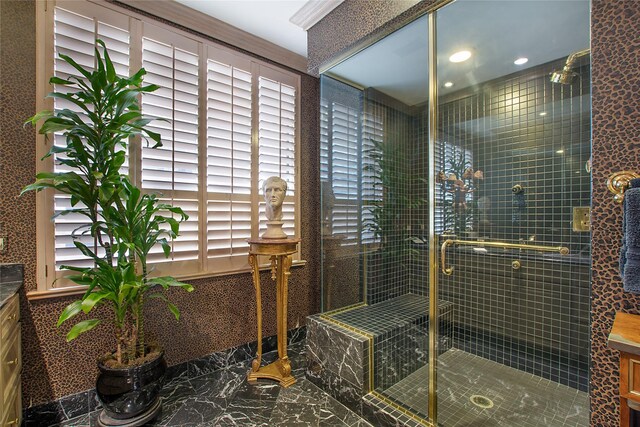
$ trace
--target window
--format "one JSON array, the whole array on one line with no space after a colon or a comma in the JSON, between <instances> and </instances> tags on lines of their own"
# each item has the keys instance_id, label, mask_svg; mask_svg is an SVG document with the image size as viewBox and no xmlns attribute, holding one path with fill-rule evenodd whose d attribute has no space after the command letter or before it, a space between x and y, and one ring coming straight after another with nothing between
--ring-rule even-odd
<instances>
[{"instance_id":1,"label":"window","mask_svg":"<svg viewBox=\"0 0 640 427\"><path fill-rule=\"evenodd\" d=\"M473 156L472 151L446 141L436 142L435 149L435 165L436 171L442 171L447 179L453 174L458 179L462 179L465 170L473 165ZM460 227L459 218L456 217L453 207L454 199L454 191L450 182L437 182L435 191L436 199L440 202L435 205L435 219L434 230L436 234L449 233L456 232L456 227ZM468 218L463 219L463 228L473 225L473 215L468 215ZM471 202L474 196L473 192L469 192L464 195L465 202Z\"/></svg>"},{"instance_id":2,"label":"window","mask_svg":"<svg viewBox=\"0 0 640 427\"><path fill-rule=\"evenodd\" d=\"M143 191L160 194L163 200L180 207L189 215L189 219L181 224L180 235L172 243L171 257L165 258L159 246L150 258L156 271L184 277L194 277L247 270L248 238L257 238L266 228L261 187L263 180L272 175L281 176L289 185L283 208L284 231L290 236L299 236L299 201L297 161L299 76L172 28L108 5L103 6L85 1L49 1L47 9L39 10L46 24L40 56L45 66L38 70L42 98L51 89L44 84L51 75L65 76L76 72L58 57L60 53L67 54L84 66L93 66L95 38L104 40L119 74L127 75L143 66L146 70L145 83L157 84L161 89L143 95L140 104L145 115L164 119L151 122L152 130L161 134L163 146L154 150L139 141L131 141L125 170ZM53 194L38 194L39 227L39 259L47 268L39 268L38 289L44 290L71 286L60 269L61 264L79 265L88 263L74 246L71 234L83 222L69 215L49 220L53 214L70 204L65 196ZM38 160L38 169L61 170L57 161L45 163ZM37 108L72 108L56 99ZM38 140L39 159L46 149L44 141ZM55 135L54 144L65 144L61 135Z\"/></svg>"},{"instance_id":3,"label":"window","mask_svg":"<svg viewBox=\"0 0 640 427\"><path fill-rule=\"evenodd\" d=\"M358 243L358 232L360 223L359 206L359 181L360 169L359 165L360 149L360 111L334 102L331 112L332 117L331 136L332 145L331 147L332 185L335 198L332 221L333 225L333 233L344 236L343 245L353 245Z\"/></svg>"},{"instance_id":4,"label":"window","mask_svg":"<svg viewBox=\"0 0 640 427\"><path fill-rule=\"evenodd\" d=\"M329 220L332 234L341 236L341 246L355 246L361 243L375 243L374 234L363 225L372 218L371 209L373 202L382 200L382 190L374 175L367 167L374 165L370 155L375 148L375 143L383 141L384 131L382 118L377 115L363 110L361 95L355 88L349 87L341 88L342 83L332 81L325 86L328 97L321 99L320 110L320 180L329 184L322 189L329 192L329 185L335 199ZM341 102L336 102L330 99L346 92L352 92Z\"/></svg>"},{"instance_id":5,"label":"window","mask_svg":"<svg viewBox=\"0 0 640 427\"><path fill-rule=\"evenodd\" d=\"M146 70L145 83L157 85L161 88L154 92L142 94L141 107L144 114L161 119L150 122L149 128L161 135L163 147L152 148L143 143L140 149L139 186L145 190L161 194L163 201L182 208L189 218L180 225L180 236L171 242L172 250L167 259L158 244L149 258L150 263L157 263L156 270L164 271L169 267L184 274L197 273L199 268L199 233L200 229L199 206L199 141L199 45L196 41L170 33L156 26L144 22L141 52L142 67Z\"/></svg>"}]
</instances>

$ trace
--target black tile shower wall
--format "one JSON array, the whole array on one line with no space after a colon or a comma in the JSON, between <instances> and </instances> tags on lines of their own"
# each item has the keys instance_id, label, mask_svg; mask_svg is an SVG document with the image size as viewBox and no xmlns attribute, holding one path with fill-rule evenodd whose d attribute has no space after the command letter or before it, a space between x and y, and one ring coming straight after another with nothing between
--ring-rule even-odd
<instances>
[{"instance_id":1,"label":"black tile shower wall","mask_svg":"<svg viewBox=\"0 0 640 427\"><path fill-rule=\"evenodd\" d=\"M378 197L382 198L385 212L379 221L383 232L378 241L379 247L377 251L371 254L367 267L367 304L375 304L409 293L409 277L408 266L411 258L406 246L407 229L411 226L411 200L417 200L417 194L411 190L415 177L412 168L406 166L413 159L412 124L412 109L405 104L373 88L369 88L364 91L365 97L364 109L366 117L371 117L383 124L384 134L380 137L385 167L381 168L378 180ZM365 152L363 162L372 155ZM367 144L366 135L362 144ZM364 210L369 210L365 202Z\"/></svg>"},{"instance_id":2,"label":"black tile shower wall","mask_svg":"<svg viewBox=\"0 0 640 427\"><path fill-rule=\"evenodd\" d=\"M563 67L564 58L532 69L481 85L476 92L447 95L439 100L438 144L454 144L470 153L472 167L483 171L485 179L476 182L473 207L480 201L484 209L476 212L471 231L482 237L512 241L525 240L566 245L574 251L588 250L589 232L573 232L573 207L589 206L590 194L590 167L587 163L590 157L590 75L588 62L575 69L579 76L570 86L550 82L549 73ZM515 185L521 185L524 191L519 197L511 191Z\"/></svg>"},{"instance_id":3,"label":"black tile shower wall","mask_svg":"<svg viewBox=\"0 0 640 427\"><path fill-rule=\"evenodd\" d=\"M588 352L589 274L589 233L573 231L573 208L590 206L590 172L588 162L590 155L589 65L587 59L575 70L580 77L570 85L551 84L548 74L564 65L564 58L559 60L480 85L472 90L459 91L439 99L435 162L445 173L451 151L462 152L471 169L482 171L483 179L475 180L475 188L466 201L469 218L458 231L462 237L569 247L572 253L562 260L541 257L537 254L449 250L447 263L456 269L452 277L440 276L440 299L454 304L452 324L455 328L454 340L460 347L479 355L499 354L504 363L576 387L583 387L587 370L571 366L584 367ZM406 164L413 178L403 184L424 201L413 209L396 212L397 221L414 237L423 238L429 234L428 222L428 109L426 105L408 106L368 88L364 93L364 111L380 117L385 125L384 137L406 152ZM372 304L410 293L425 296L429 291L427 245L418 241L412 243L414 256L398 259L386 259L383 252L367 253L363 269L367 303ZM449 228L451 216L460 212L446 210L442 185L437 184L436 213L441 216L434 232L439 235ZM533 362L520 362L519 342L537 350ZM512 188L519 184L525 192L515 196ZM512 267L513 260L522 263L519 271ZM484 338L494 335L504 337L499 341ZM559 364L558 353L569 362ZM470 335L467 330L482 331ZM457 173L460 179L465 167Z\"/></svg>"},{"instance_id":4,"label":"black tile shower wall","mask_svg":"<svg viewBox=\"0 0 640 427\"><path fill-rule=\"evenodd\" d=\"M474 170L482 170L485 179L475 181L475 189L467 205L472 218L463 237L476 237L498 240L567 246L573 254L589 255L590 232L573 232L573 208L590 206L590 70L587 58L575 70L579 76L570 86L550 83L549 74L563 66L565 58L485 83L472 90L462 90L439 98L436 153L444 153L444 145L466 151L466 159ZM423 179L416 190L420 194L427 194L428 148L428 107L423 105L414 108L411 140L415 143L413 169ZM412 217L411 226L413 234L428 235L428 204L424 204ZM428 288L422 267L414 265L410 283L411 293L425 293ZM445 204L445 194L438 184L436 210ZM444 155L438 154L436 161L441 171L448 172ZM451 223L436 223L436 235L451 227ZM521 185L524 191L519 197L512 190L515 185Z\"/></svg>"},{"instance_id":5,"label":"black tile shower wall","mask_svg":"<svg viewBox=\"0 0 640 427\"><path fill-rule=\"evenodd\" d=\"M411 235L422 239L412 243L412 250L419 251L420 255L412 257L409 264L409 292L419 295L429 295L429 263L428 258L429 214L429 203L428 199L429 187L428 143L429 145L428 110L427 104L412 108L412 128L411 140L413 144L413 152L411 168L417 178L414 182L413 191L424 198L425 202L412 211L411 226Z\"/></svg>"},{"instance_id":6,"label":"black tile shower wall","mask_svg":"<svg viewBox=\"0 0 640 427\"><path fill-rule=\"evenodd\" d=\"M590 284L589 276L590 264L576 257L563 261L560 257L541 255L528 255L517 252L507 253L500 251L478 253L469 248L449 249L447 265L454 268L454 273L449 277L439 272L440 299L452 302L455 308L453 318L453 333L454 347L539 376L585 391L588 377ZM515 271L512 266L513 261L520 261L520 267Z\"/></svg>"},{"instance_id":7,"label":"black tile shower wall","mask_svg":"<svg viewBox=\"0 0 640 427\"><path fill-rule=\"evenodd\" d=\"M569 247L570 256L496 250L481 251L454 249L447 250L447 265L455 268L452 276L439 275L440 299L454 303L454 347L467 351L570 386L584 390L588 380L590 278L589 273L589 232L573 232L573 208L590 205L590 176L588 162L590 155L589 65L587 59L575 70L580 77L570 85L551 84L549 74L563 65L564 59L481 85L474 91L459 92L440 98L436 150L442 153L445 143L464 150L473 169L483 171L484 180L476 181L476 189L467 204L475 219L462 237ZM416 155L413 166L417 173L428 170L428 109L425 105L415 107L412 138ZM427 244L414 244L421 256L415 257L410 268L410 292L425 295L428 291L428 269ZM428 236L428 204L412 218L412 232ZM515 200L512 188L517 183L524 188L524 207ZM436 223L436 234L441 234L446 227ZM523 266L517 271L511 266L515 259ZM483 201L485 211L476 210L479 199ZM440 191L436 207L445 205ZM427 189L424 185L416 190L427 195Z\"/></svg>"}]
</instances>

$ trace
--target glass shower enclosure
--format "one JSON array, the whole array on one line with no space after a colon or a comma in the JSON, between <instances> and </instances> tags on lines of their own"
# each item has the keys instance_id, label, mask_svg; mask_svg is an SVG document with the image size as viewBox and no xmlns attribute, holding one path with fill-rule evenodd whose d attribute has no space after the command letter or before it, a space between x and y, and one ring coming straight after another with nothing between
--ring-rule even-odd
<instances>
[{"instance_id":1,"label":"glass shower enclosure","mask_svg":"<svg viewBox=\"0 0 640 427\"><path fill-rule=\"evenodd\" d=\"M377 425L510 426L588 426L588 394L590 254L589 212L590 200L590 73L588 1L460 1L446 2L322 71L321 82L320 130L322 289L322 313L309 319L307 337L308 378Z\"/></svg>"}]
</instances>

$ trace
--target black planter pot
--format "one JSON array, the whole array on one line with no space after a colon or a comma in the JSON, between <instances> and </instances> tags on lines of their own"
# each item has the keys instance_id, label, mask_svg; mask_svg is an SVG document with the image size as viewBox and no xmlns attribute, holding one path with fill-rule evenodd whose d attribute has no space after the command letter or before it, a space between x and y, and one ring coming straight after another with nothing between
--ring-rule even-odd
<instances>
[{"instance_id":1,"label":"black planter pot","mask_svg":"<svg viewBox=\"0 0 640 427\"><path fill-rule=\"evenodd\" d=\"M142 425L156 417L161 412L161 405L159 396L167 366L164 356L164 352L160 352L159 357L144 364L126 368L110 368L98 363L98 367L100 371L96 385L97 394L102 404L103 408L98 420L99 426L125 426L132 427Z\"/></svg>"}]
</instances>

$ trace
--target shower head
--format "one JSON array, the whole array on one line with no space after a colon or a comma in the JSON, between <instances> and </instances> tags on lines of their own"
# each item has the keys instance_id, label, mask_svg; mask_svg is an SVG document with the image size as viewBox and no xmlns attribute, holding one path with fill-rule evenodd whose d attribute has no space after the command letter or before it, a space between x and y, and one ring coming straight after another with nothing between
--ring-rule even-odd
<instances>
[{"instance_id":1,"label":"shower head","mask_svg":"<svg viewBox=\"0 0 640 427\"><path fill-rule=\"evenodd\" d=\"M590 49L586 49L581 51L575 52L569 55L565 64L562 70L552 72L550 76L550 81L553 83L567 84L571 84L574 79L579 74L573 71L572 70L572 66L579 57L590 54Z\"/></svg>"}]
</instances>

